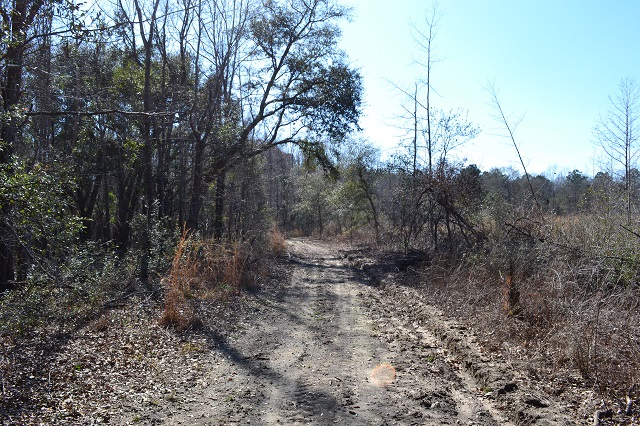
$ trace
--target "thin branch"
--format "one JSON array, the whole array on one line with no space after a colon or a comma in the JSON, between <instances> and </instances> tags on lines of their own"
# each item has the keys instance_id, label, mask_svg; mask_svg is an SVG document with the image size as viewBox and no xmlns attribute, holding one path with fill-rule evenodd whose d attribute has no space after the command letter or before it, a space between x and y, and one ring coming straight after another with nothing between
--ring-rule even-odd
<instances>
[{"instance_id":1,"label":"thin branch","mask_svg":"<svg viewBox=\"0 0 640 426\"><path fill-rule=\"evenodd\" d=\"M119 114L129 116L146 116L150 117L167 116L172 116L176 114L175 112L154 112L132 111L128 111L117 109L108 109L110 110L90 111L32 111L24 113L27 117L48 116L48 117L67 116L93 116L100 115Z\"/></svg>"},{"instance_id":2,"label":"thin branch","mask_svg":"<svg viewBox=\"0 0 640 426\"><path fill-rule=\"evenodd\" d=\"M515 138L515 127L512 128L505 114L499 101L497 91L493 83L488 83L484 88L488 91L492 98L493 106L499 114L498 118L508 131L509 137L515 149L523 170L531 193L535 203L541 214L542 210L538 198L534 189L528 172L526 166Z\"/></svg>"},{"instance_id":3,"label":"thin branch","mask_svg":"<svg viewBox=\"0 0 640 426\"><path fill-rule=\"evenodd\" d=\"M624 225L620 224L620 228L621 227L625 230L637 237L640 238L640 234L632 230Z\"/></svg>"}]
</instances>

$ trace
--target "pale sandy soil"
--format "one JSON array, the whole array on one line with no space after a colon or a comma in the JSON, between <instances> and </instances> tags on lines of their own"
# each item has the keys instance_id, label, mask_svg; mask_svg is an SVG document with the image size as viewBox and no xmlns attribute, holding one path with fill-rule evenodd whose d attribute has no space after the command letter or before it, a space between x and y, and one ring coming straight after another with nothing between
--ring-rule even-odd
<instances>
[{"instance_id":1,"label":"pale sandy soil","mask_svg":"<svg viewBox=\"0 0 640 426\"><path fill-rule=\"evenodd\" d=\"M220 425L521 425L588 424L572 419L571 408L541 393L539 386L498 354L484 352L473 331L439 312L416 288L394 284L393 273L373 279L362 271L366 267L351 262L348 254L330 243L311 240L289 240L285 274L277 267L256 289L226 301L204 301L197 305L199 322L185 332L168 331L158 324L162 303L142 298L104 313L100 318L60 338L44 350L3 341L1 424Z\"/></svg>"},{"instance_id":2,"label":"pale sandy soil","mask_svg":"<svg viewBox=\"0 0 640 426\"><path fill-rule=\"evenodd\" d=\"M120 423L140 423L210 425L234 424L257 425L345 424L354 425L455 425L572 424L562 407L544 396L529 392L501 360L482 353L475 344L473 335L453 322L449 322L410 289L389 285L384 290L368 285L366 277L351 268L335 249L324 243L307 240L295 240L288 243L292 268L289 282L277 290L256 293L253 308L239 313L233 320L238 327L228 332L220 332L215 324L205 324L200 332L207 350L199 355L198 370L191 387L182 387L176 398L157 398L157 403L141 408L134 404L126 414L110 420Z\"/></svg>"}]
</instances>

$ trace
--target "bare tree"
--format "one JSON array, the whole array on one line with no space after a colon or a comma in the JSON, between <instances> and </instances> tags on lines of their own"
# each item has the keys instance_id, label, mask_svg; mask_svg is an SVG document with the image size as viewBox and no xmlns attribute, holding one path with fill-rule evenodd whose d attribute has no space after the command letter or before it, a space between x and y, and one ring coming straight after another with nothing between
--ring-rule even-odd
<instances>
[{"instance_id":1,"label":"bare tree","mask_svg":"<svg viewBox=\"0 0 640 426\"><path fill-rule=\"evenodd\" d=\"M399 128L406 132L406 137L410 141L409 158L412 175L415 179L423 161L419 156L419 148L426 148L426 170L431 176L435 162L434 155L435 143L432 130L433 124L431 93L433 89L431 82L431 74L434 63L438 62L433 53L433 45L437 32L437 28L441 15L437 1L434 1L431 6L425 13L424 22L419 25L415 23L411 23L413 36L416 44L417 57L414 61L424 74L413 83L412 89L402 88L398 83L390 82L396 90L400 90L407 101L407 105L400 105L404 112L398 117L405 122Z\"/></svg>"},{"instance_id":2,"label":"bare tree","mask_svg":"<svg viewBox=\"0 0 640 426\"><path fill-rule=\"evenodd\" d=\"M638 136L640 112L640 88L634 79L626 77L621 80L618 93L614 96L609 96L609 108L606 114L599 119L594 129L595 144L600 147L611 160L624 168L624 179L626 198L627 223L631 222L631 205L633 186L632 170L635 166L640 149Z\"/></svg>"},{"instance_id":3,"label":"bare tree","mask_svg":"<svg viewBox=\"0 0 640 426\"><path fill-rule=\"evenodd\" d=\"M434 53L434 42L437 35L442 12L437 1L433 1L420 24L413 24L413 35L417 46L415 64L419 67L421 74L411 89L402 89L397 85L393 85L401 91L408 101L403 107L405 113L400 117L404 122L401 128L406 131L408 144L406 153L397 157L398 162L397 167L404 173L411 171L403 190L406 194L400 197L402 203L408 203L400 210L402 218L400 226L404 250L407 251L412 241L417 241L427 227L429 232L429 245L434 250L438 250L438 240L439 224L445 216L445 222L449 223L449 205L437 195L445 182L438 181L444 177L441 171L449 168L451 161L451 152L475 137L479 132L479 128L468 121L464 111L454 110L446 111L433 106L432 93L436 93L432 79L433 66L441 60Z\"/></svg>"},{"instance_id":4,"label":"bare tree","mask_svg":"<svg viewBox=\"0 0 640 426\"><path fill-rule=\"evenodd\" d=\"M425 72L422 83L423 83L426 91L423 106L426 111L426 116L424 122L425 126L424 130L428 161L428 173L430 177L433 173L434 157L434 143L432 127L431 90L432 90L431 77L432 67L437 60L433 55L433 43L437 33L439 21L442 15L437 1L433 1L430 9L425 13L425 30L420 30L417 25L413 25L414 37L424 58L416 60L417 64L421 66ZM418 104L417 95L418 90L416 84L416 95L414 100L416 105ZM414 142L414 149L417 149L417 144Z\"/></svg>"}]
</instances>

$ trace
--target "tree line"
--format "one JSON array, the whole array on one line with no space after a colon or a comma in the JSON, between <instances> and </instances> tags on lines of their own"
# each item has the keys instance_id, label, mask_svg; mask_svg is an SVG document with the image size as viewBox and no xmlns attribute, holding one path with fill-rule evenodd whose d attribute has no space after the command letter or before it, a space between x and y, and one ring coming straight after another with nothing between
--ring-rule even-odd
<instances>
[{"instance_id":1,"label":"tree line","mask_svg":"<svg viewBox=\"0 0 640 426\"><path fill-rule=\"evenodd\" d=\"M90 6L62 0L13 0L1 5L0 64L2 102L0 140L0 290L10 289L26 279L31 269L48 261L48 273L56 275L56 266L70 246L90 241L105 243L122 257L134 249L140 257L140 277L147 282L155 234L183 228L218 238L250 234L255 228L245 216L250 214L242 204L253 188L262 154L282 144L295 145L304 155L324 161L326 144L336 144L356 127L361 107L362 79L338 47L340 21L348 17L349 10L330 0L182 0L178 2L143 0L101 2Z\"/></svg>"},{"instance_id":2,"label":"tree line","mask_svg":"<svg viewBox=\"0 0 640 426\"><path fill-rule=\"evenodd\" d=\"M625 215L628 229L638 208L637 123L638 88L632 79L624 79L608 113L595 125L594 136L612 163L592 178L576 170L561 176L533 176L510 169L481 170L455 157L455 149L475 137L480 130L461 110L440 110L431 99L432 46L440 16L435 8L426 17L425 29L414 28L423 77L407 88L397 87L406 98L397 125L405 133L395 154L383 161L372 143L357 138L363 91L361 77L338 47L340 24L351 12L332 0L122 0L86 6L64 1L16 0L1 4L0 67L2 106L0 126L0 290L14 289L36 269L59 281L65 260L78 245L94 244L123 258L135 257L141 282L148 284L157 254L175 242L175 234L185 231L217 239L261 242L271 226L290 234L369 236L374 243L451 256L483 246L492 227L499 226L507 233L536 240L548 238L551 218L585 213Z\"/></svg>"},{"instance_id":3,"label":"tree line","mask_svg":"<svg viewBox=\"0 0 640 426\"><path fill-rule=\"evenodd\" d=\"M420 191L416 196L412 166L404 170L396 159L383 161L378 150L370 144L360 142L335 161L339 178L333 178L320 170L310 169L292 155L286 180L291 191L289 205L293 206L289 216L278 216L278 226L288 231L319 235L351 234L372 242L385 240L386 244L403 248L407 251L414 249L436 252L455 246L464 251L472 249L486 237L484 229L489 221L503 226L509 216L516 222L520 219L543 216L550 223L557 218L589 215L606 217L615 222L626 216L628 199L627 180L623 173L597 172L594 177L577 170L566 172L549 172L528 177L512 167L481 170L475 165L462 162L439 163L430 178L426 170L417 171ZM640 171L632 167L631 174L632 195L631 200L632 213L640 210ZM404 157L407 164L412 164L412 153L407 152Z\"/></svg>"}]
</instances>

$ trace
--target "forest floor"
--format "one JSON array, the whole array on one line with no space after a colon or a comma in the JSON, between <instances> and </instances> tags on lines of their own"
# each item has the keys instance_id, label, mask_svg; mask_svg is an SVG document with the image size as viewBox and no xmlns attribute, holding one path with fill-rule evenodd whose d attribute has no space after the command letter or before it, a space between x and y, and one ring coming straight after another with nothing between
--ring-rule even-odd
<instances>
[{"instance_id":1,"label":"forest floor","mask_svg":"<svg viewBox=\"0 0 640 426\"><path fill-rule=\"evenodd\" d=\"M473 330L449 318L425 300L418 290L394 283L391 275L373 278L354 267L347 254L326 243L309 240L288 241L287 273L274 271L268 282L234 301L200 304L198 325L181 334L160 328L157 321L161 308L157 302L145 301L112 311L78 329L64 342L39 353L29 353L28 346L3 350L29 358L33 369L3 374L3 424L110 424L267 425L271 424L428 425L498 425L521 424L544 425L593 424L593 418L578 418L574 404L560 401L543 392L541 385L514 367L501 355L483 350ZM12 359L18 363L27 363L26 359Z\"/></svg>"}]
</instances>

